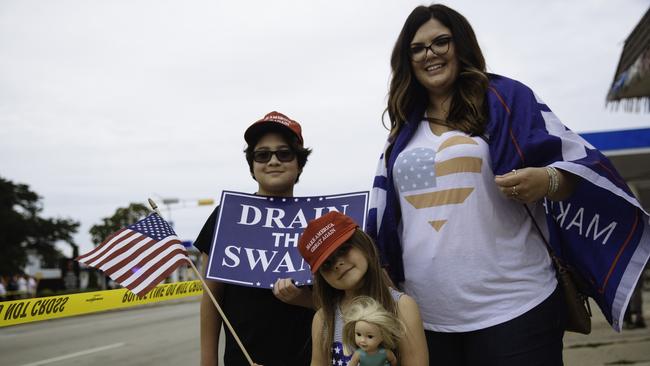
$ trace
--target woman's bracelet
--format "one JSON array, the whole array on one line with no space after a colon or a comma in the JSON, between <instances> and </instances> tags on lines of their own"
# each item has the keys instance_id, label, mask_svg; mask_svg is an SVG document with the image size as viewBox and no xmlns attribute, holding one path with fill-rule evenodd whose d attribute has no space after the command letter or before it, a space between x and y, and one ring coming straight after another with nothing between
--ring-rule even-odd
<instances>
[{"instance_id":1,"label":"woman's bracelet","mask_svg":"<svg viewBox=\"0 0 650 366\"><path fill-rule=\"evenodd\" d=\"M549 177L549 184L546 196L550 197L555 194L558 190L559 186L559 176L556 168L551 166L547 166L546 169L547 173Z\"/></svg>"}]
</instances>

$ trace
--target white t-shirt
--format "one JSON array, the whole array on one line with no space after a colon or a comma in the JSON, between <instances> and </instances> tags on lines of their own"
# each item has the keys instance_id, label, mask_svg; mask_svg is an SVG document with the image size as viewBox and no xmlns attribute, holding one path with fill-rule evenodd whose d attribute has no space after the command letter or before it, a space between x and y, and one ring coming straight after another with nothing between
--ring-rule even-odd
<instances>
[{"instance_id":1,"label":"white t-shirt","mask_svg":"<svg viewBox=\"0 0 650 366\"><path fill-rule=\"evenodd\" d=\"M458 131L450 131L437 136L431 130L427 121L422 121L414 136L397 158L393 170L394 184L399 195L402 218L400 226L405 276L404 291L416 299L421 311L425 329L442 332L463 332L481 329L513 319L538 305L552 293L557 284L547 249L522 205L503 196L494 182L488 146L484 140Z\"/></svg>"},{"instance_id":2,"label":"white t-shirt","mask_svg":"<svg viewBox=\"0 0 650 366\"><path fill-rule=\"evenodd\" d=\"M26 293L27 291L27 281L24 277L20 276L17 281L18 287L18 291L22 293Z\"/></svg>"}]
</instances>

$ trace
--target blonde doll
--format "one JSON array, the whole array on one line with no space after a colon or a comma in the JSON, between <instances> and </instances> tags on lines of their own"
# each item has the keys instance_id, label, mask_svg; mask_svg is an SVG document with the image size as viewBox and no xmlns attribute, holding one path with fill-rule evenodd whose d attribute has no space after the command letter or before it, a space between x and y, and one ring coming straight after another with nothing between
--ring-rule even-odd
<instances>
[{"instance_id":1,"label":"blonde doll","mask_svg":"<svg viewBox=\"0 0 650 366\"><path fill-rule=\"evenodd\" d=\"M392 366L397 366L397 359L392 350L397 348L398 341L403 336L403 325L395 315L387 311L375 300L366 296L361 296L354 299L347 312L343 315L345 324L343 330L343 342L345 351L354 350L353 356L347 366L383 366L388 362Z\"/></svg>"},{"instance_id":2,"label":"blonde doll","mask_svg":"<svg viewBox=\"0 0 650 366\"><path fill-rule=\"evenodd\" d=\"M421 318L418 306L411 297L391 288L391 282L380 265L378 253L371 238L361 230L351 218L336 211L332 211L314 220L310 221L299 241L298 246L300 253L309 264L314 275L314 303L317 310L312 322L312 366L343 365L350 361L350 356L345 354L343 348L343 314L348 311L354 298L361 296L371 297L388 312L399 319L404 325L403 335L397 343L395 354L400 366L421 366L428 365L428 352Z\"/></svg>"}]
</instances>

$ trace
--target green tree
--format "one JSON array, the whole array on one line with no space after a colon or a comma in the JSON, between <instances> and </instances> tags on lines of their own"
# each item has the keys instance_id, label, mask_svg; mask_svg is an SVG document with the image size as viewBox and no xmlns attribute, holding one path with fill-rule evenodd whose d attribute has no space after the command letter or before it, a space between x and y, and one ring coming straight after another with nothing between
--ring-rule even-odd
<instances>
[{"instance_id":1,"label":"green tree","mask_svg":"<svg viewBox=\"0 0 650 366\"><path fill-rule=\"evenodd\" d=\"M110 235L125 227L134 223L147 216L151 212L145 205L138 203L132 203L126 208L121 207L117 209L113 215L102 219L102 223L92 226L89 231L94 244L98 245L106 239Z\"/></svg>"},{"instance_id":2,"label":"green tree","mask_svg":"<svg viewBox=\"0 0 650 366\"><path fill-rule=\"evenodd\" d=\"M0 272L5 274L21 272L27 263L27 252L33 250L42 257L44 267L57 267L59 258L64 255L54 245L59 241L63 241L76 248L72 235L76 233L80 223L71 219L48 219L41 217L42 207L38 194L30 190L28 185L15 183L0 177Z\"/></svg>"}]
</instances>

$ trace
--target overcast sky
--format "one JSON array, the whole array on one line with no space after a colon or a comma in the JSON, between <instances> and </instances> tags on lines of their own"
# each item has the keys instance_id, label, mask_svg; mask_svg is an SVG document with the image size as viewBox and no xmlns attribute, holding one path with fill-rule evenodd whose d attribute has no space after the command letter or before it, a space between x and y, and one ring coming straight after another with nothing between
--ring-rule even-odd
<instances>
[{"instance_id":1,"label":"overcast sky","mask_svg":"<svg viewBox=\"0 0 650 366\"><path fill-rule=\"evenodd\" d=\"M243 133L248 125L270 111L278 110L302 123L306 145L315 149L294 194L304 196L368 190L387 133L381 123L389 78L389 54L405 19L419 1L213 1L186 0L182 1L1 0L0 9L0 177L28 185L42 197L44 216L72 218L82 223L75 238L83 253L91 248L89 228L128 203L172 197L187 201L184 207L177 206L170 212L180 238L193 240L213 207L196 207L196 199L219 197L222 189L254 193L257 184L250 178L243 154ZM531 87L571 130L583 132L650 127L650 114L615 111L605 106L605 97L614 75L624 41L650 5L648 0L498 1L446 1L448 5L463 13L473 25L486 58L489 71L517 79Z\"/></svg>"}]
</instances>

